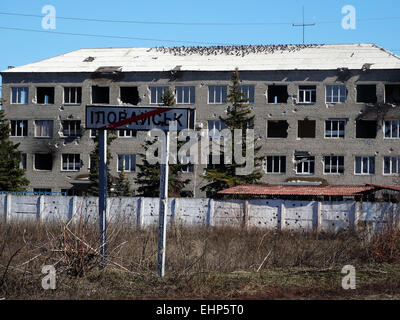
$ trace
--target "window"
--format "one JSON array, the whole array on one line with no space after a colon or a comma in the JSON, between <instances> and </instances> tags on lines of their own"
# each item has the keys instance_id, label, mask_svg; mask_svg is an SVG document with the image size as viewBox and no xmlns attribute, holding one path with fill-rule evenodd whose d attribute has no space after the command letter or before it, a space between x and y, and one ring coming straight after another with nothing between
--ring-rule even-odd
<instances>
[{"instance_id":1,"label":"window","mask_svg":"<svg viewBox=\"0 0 400 320\"><path fill-rule=\"evenodd\" d=\"M119 154L118 157L118 171L133 172L135 171L136 161L136 155L132 154Z\"/></svg>"},{"instance_id":2,"label":"window","mask_svg":"<svg viewBox=\"0 0 400 320\"><path fill-rule=\"evenodd\" d=\"M298 102L300 103L307 104L311 104L316 102L316 86L299 86L299 98Z\"/></svg>"},{"instance_id":3,"label":"window","mask_svg":"<svg viewBox=\"0 0 400 320\"><path fill-rule=\"evenodd\" d=\"M163 104L163 96L168 87L149 87L150 91L150 103L153 104Z\"/></svg>"},{"instance_id":4,"label":"window","mask_svg":"<svg viewBox=\"0 0 400 320\"><path fill-rule=\"evenodd\" d=\"M129 138L136 137L137 135L137 130L129 130L123 129L125 130L118 130L118 137L123 138Z\"/></svg>"},{"instance_id":5,"label":"window","mask_svg":"<svg viewBox=\"0 0 400 320\"><path fill-rule=\"evenodd\" d=\"M343 174L344 172L344 156L325 156L323 157L324 165L324 173L327 174Z\"/></svg>"},{"instance_id":6,"label":"window","mask_svg":"<svg viewBox=\"0 0 400 320\"><path fill-rule=\"evenodd\" d=\"M180 156L179 164L180 163L182 164L181 171L183 173L190 173L194 172L194 166L191 162L190 164L190 155L188 156Z\"/></svg>"},{"instance_id":7,"label":"window","mask_svg":"<svg viewBox=\"0 0 400 320\"><path fill-rule=\"evenodd\" d=\"M96 138L97 136L97 130L95 129L90 129L90 138Z\"/></svg>"},{"instance_id":8,"label":"window","mask_svg":"<svg viewBox=\"0 0 400 320\"><path fill-rule=\"evenodd\" d=\"M314 120L298 120L298 138L315 138L316 134L315 135L316 127L316 121Z\"/></svg>"},{"instance_id":9,"label":"window","mask_svg":"<svg viewBox=\"0 0 400 320\"><path fill-rule=\"evenodd\" d=\"M64 103L67 104L80 104L82 100L82 88L80 87L65 87L64 90Z\"/></svg>"},{"instance_id":10,"label":"window","mask_svg":"<svg viewBox=\"0 0 400 320\"><path fill-rule=\"evenodd\" d=\"M376 103L377 101L376 89L376 85L357 85L357 102L362 103Z\"/></svg>"},{"instance_id":11,"label":"window","mask_svg":"<svg viewBox=\"0 0 400 320\"><path fill-rule=\"evenodd\" d=\"M325 138L344 138L345 136L345 128L346 120L342 119L333 119L331 120L326 120L325 123Z\"/></svg>"},{"instance_id":12,"label":"window","mask_svg":"<svg viewBox=\"0 0 400 320\"><path fill-rule=\"evenodd\" d=\"M208 127L209 137L212 138L217 138L221 137L221 131L226 128L226 125L220 120L209 120L208 123Z\"/></svg>"},{"instance_id":13,"label":"window","mask_svg":"<svg viewBox=\"0 0 400 320\"><path fill-rule=\"evenodd\" d=\"M73 137L80 136L81 132L80 128L81 122L80 120L63 120L62 123L62 132L64 137Z\"/></svg>"},{"instance_id":14,"label":"window","mask_svg":"<svg viewBox=\"0 0 400 320\"><path fill-rule=\"evenodd\" d=\"M267 125L267 138L287 138L288 134L287 132L289 125L287 121L285 120L268 120Z\"/></svg>"},{"instance_id":15,"label":"window","mask_svg":"<svg viewBox=\"0 0 400 320\"><path fill-rule=\"evenodd\" d=\"M26 120L12 120L10 121L11 129L10 136L13 137L23 137L27 136L28 128L28 121Z\"/></svg>"},{"instance_id":16,"label":"window","mask_svg":"<svg viewBox=\"0 0 400 320\"><path fill-rule=\"evenodd\" d=\"M50 188L34 188L33 190L33 194L36 195L51 195L52 189Z\"/></svg>"},{"instance_id":17,"label":"window","mask_svg":"<svg viewBox=\"0 0 400 320\"><path fill-rule=\"evenodd\" d=\"M398 175L400 172L400 157L396 156L397 157L389 156L388 157L384 157L384 174L387 175Z\"/></svg>"},{"instance_id":18,"label":"window","mask_svg":"<svg viewBox=\"0 0 400 320\"><path fill-rule=\"evenodd\" d=\"M267 91L268 103L274 103L272 104L281 103L287 103L287 100L289 96L287 90L287 85L272 85L268 87Z\"/></svg>"},{"instance_id":19,"label":"window","mask_svg":"<svg viewBox=\"0 0 400 320\"><path fill-rule=\"evenodd\" d=\"M208 103L211 104L222 104L226 103L227 93L227 86L209 86L208 89Z\"/></svg>"},{"instance_id":20,"label":"window","mask_svg":"<svg viewBox=\"0 0 400 320\"><path fill-rule=\"evenodd\" d=\"M92 103L95 104L99 103L100 104L109 104L109 87L106 87L92 86Z\"/></svg>"},{"instance_id":21,"label":"window","mask_svg":"<svg viewBox=\"0 0 400 320\"><path fill-rule=\"evenodd\" d=\"M397 85L385 85L385 102L388 103L399 104L400 102L400 84L395 84Z\"/></svg>"},{"instance_id":22,"label":"window","mask_svg":"<svg viewBox=\"0 0 400 320\"><path fill-rule=\"evenodd\" d=\"M90 170L90 169L93 163L95 163L96 159L94 155L92 154L90 154L88 160L88 164L87 168L89 172Z\"/></svg>"},{"instance_id":23,"label":"window","mask_svg":"<svg viewBox=\"0 0 400 320\"><path fill-rule=\"evenodd\" d=\"M122 103L132 104L133 105L137 105L139 102L139 95L138 88L136 87L120 87L120 99Z\"/></svg>"},{"instance_id":24,"label":"window","mask_svg":"<svg viewBox=\"0 0 400 320\"><path fill-rule=\"evenodd\" d=\"M81 154L62 154L62 171L79 171L81 166L80 155Z\"/></svg>"},{"instance_id":25,"label":"window","mask_svg":"<svg viewBox=\"0 0 400 320\"><path fill-rule=\"evenodd\" d=\"M12 87L12 94L11 103L14 104L27 104L28 102L28 95L29 91L28 87Z\"/></svg>"},{"instance_id":26,"label":"window","mask_svg":"<svg viewBox=\"0 0 400 320\"><path fill-rule=\"evenodd\" d=\"M195 102L195 87L193 86L177 86L175 89L176 98L177 104L194 104Z\"/></svg>"},{"instance_id":27,"label":"window","mask_svg":"<svg viewBox=\"0 0 400 320\"><path fill-rule=\"evenodd\" d=\"M338 103L345 103L347 95L347 90L345 85L327 85L326 88L326 103L333 103L331 104Z\"/></svg>"},{"instance_id":28,"label":"window","mask_svg":"<svg viewBox=\"0 0 400 320\"><path fill-rule=\"evenodd\" d=\"M315 166L315 156L310 156L308 153L304 152L296 153L295 154L296 174L306 174L310 175L314 174Z\"/></svg>"},{"instance_id":29,"label":"window","mask_svg":"<svg viewBox=\"0 0 400 320\"><path fill-rule=\"evenodd\" d=\"M358 174L367 175L371 175L375 173L375 159L372 155L371 157L365 156L356 156L355 159L355 173Z\"/></svg>"},{"instance_id":30,"label":"window","mask_svg":"<svg viewBox=\"0 0 400 320\"><path fill-rule=\"evenodd\" d=\"M357 120L356 123L356 138L367 138L372 139L376 138L377 130L377 121L373 120Z\"/></svg>"},{"instance_id":31,"label":"window","mask_svg":"<svg viewBox=\"0 0 400 320\"><path fill-rule=\"evenodd\" d=\"M265 168L265 172L268 173L272 173L281 174L286 172L286 156L268 156L266 157Z\"/></svg>"},{"instance_id":32,"label":"window","mask_svg":"<svg viewBox=\"0 0 400 320\"><path fill-rule=\"evenodd\" d=\"M399 139L400 137L400 120L387 120L389 121L384 121L384 138L387 139Z\"/></svg>"},{"instance_id":33,"label":"window","mask_svg":"<svg viewBox=\"0 0 400 320\"><path fill-rule=\"evenodd\" d=\"M220 168L224 166L224 154L222 153L216 154L212 154L214 153L210 152L208 158L207 168L210 169L216 169Z\"/></svg>"},{"instance_id":34,"label":"window","mask_svg":"<svg viewBox=\"0 0 400 320\"><path fill-rule=\"evenodd\" d=\"M36 120L34 121L35 129L35 137L39 137L50 138L53 136L53 121L51 120Z\"/></svg>"},{"instance_id":35,"label":"window","mask_svg":"<svg viewBox=\"0 0 400 320\"><path fill-rule=\"evenodd\" d=\"M38 170L51 171L52 169L53 162L53 158L52 154L35 154L34 157L34 169Z\"/></svg>"},{"instance_id":36,"label":"window","mask_svg":"<svg viewBox=\"0 0 400 320\"><path fill-rule=\"evenodd\" d=\"M240 93L241 91L244 95L244 98L248 99L248 103L253 104L254 102L254 92L255 88L254 85L243 85L239 87Z\"/></svg>"},{"instance_id":37,"label":"window","mask_svg":"<svg viewBox=\"0 0 400 320\"><path fill-rule=\"evenodd\" d=\"M55 87L37 87L37 104L54 104Z\"/></svg>"},{"instance_id":38,"label":"window","mask_svg":"<svg viewBox=\"0 0 400 320\"><path fill-rule=\"evenodd\" d=\"M27 154L25 153L21 153L21 159L19 163L19 168L22 169L26 169L27 167Z\"/></svg>"}]
</instances>

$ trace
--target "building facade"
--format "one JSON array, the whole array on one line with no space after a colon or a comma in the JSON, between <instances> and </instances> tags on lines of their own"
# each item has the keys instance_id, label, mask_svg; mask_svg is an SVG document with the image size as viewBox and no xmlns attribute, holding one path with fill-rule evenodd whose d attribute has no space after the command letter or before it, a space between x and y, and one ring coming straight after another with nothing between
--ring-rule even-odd
<instances>
[{"instance_id":1,"label":"building facade","mask_svg":"<svg viewBox=\"0 0 400 320\"><path fill-rule=\"evenodd\" d=\"M368 183L388 185L397 185L400 166L400 57L370 43L349 45L309 45L273 46L141 48L82 49L39 62L6 70L1 73L3 84L3 108L11 124L11 140L19 143L23 156L21 163L30 182L29 191L42 191L78 193L85 189L90 163L90 153L94 147L94 132L85 129L85 106L96 104L144 106L160 105L162 94L167 87L175 91L177 107L196 108L196 128L208 128L211 135L223 127L218 117L225 116L228 105L225 101L233 70L238 67L243 90L255 115L255 134L261 147L260 154L266 157L263 167L263 181L270 184L280 184L292 181L314 181L337 185L360 185ZM137 171L136 164L142 160L139 156L146 133L119 129L118 137L111 145L112 160L109 165L114 176L123 169L132 183ZM206 183L200 176L207 165L193 164L181 175L192 180L186 189L196 197L206 196L200 189Z\"/></svg>"}]
</instances>

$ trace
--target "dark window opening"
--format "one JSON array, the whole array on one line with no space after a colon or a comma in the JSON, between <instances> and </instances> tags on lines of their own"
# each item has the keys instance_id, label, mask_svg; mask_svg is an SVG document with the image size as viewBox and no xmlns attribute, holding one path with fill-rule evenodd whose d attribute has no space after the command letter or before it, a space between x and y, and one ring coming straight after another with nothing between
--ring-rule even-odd
<instances>
[{"instance_id":1,"label":"dark window opening","mask_svg":"<svg viewBox=\"0 0 400 320\"><path fill-rule=\"evenodd\" d=\"M129 103L127 104L137 105L139 101L139 97L138 88L136 87L120 87L120 98L122 103Z\"/></svg>"},{"instance_id":2,"label":"dark window opening","mask_svg":"<svg viewBox=\"0 0 400 320\"><path fill-rule=\"evenodd\" d=\"M289 125L287 121L285 120L270 120L268 121L267 130L267 137L270 138L287 138L288 134L287 132Z\"/></svg>"},{"instance_id":3,"label":"dark window opening","mask_svg":"<svg viewBox=\"0 0 400 320\"><path fill-rule=\"evenodd\" d=\"M92 86L92 103L101 103L108 104L109 102L109 87L106 87Z\"/></svg>"},{"instance_id":4,"label":"dark window opening","mask_svg":"<svg viewBox=\"0 0 400 320\"><path fill-rule=\"evenodd\" d=\"M52 154L35 154L34 168L37 170L44 170L51 171L52 169L53 162L53 158Z\"/></svg>"},{"instance_id":5,"label":"dark window opening","mask_svg":"<svg viewBox=\"0 0 400 320\"><path fill-rule=\"evenodd\" d=\"M373 120L359 120L357 121L356 122L356 138L367 138L371 139L376 138L377 130L377 121Z\"/></svg>"},{"instance_id":6,"label":"dark window opening","mask_svg":"<svg viewBox=\"0 0 400 320\"><path fill-rule=\"evenodd\" d=\"M38 87L37 90L37 103L40 104L54 104L54 98L55 92L54 87Z\"/></svg>"},{"instance_id":7,"label":"dark window opening","mask_svg":"<svg viewBox=\"0 0 400 320\"><path fill-rule=\"evenodd\" d=\"M272 86L268 86L268 90L267 94L268 98L268 103L287 103L288 96L287 87L286 85L270 85Z\"/></svg>"},{"instance_id":8,"label":"dark window opening","mask_svg":"<svg viewBox=\"0 0 400 320\"><path fill-rule=\"evenodd\" d=\"M316 134L315 132L316 130L316 121L314 120L299 120L298 123L298 137L301 138L315 138Z\"/></svg>"},{"instance_id":9,"label":"dark window opening","mask_svg":"<svg viewBox=\"0 0 400 320\"><path fill-rule=\"evenodd\" d=\"M376 103L377 101L376 89L376 85L357 85L357 102L366 103Z\"/></svg>"},{"instance_id":10,"label":"dark window opening","mask_svg":"<svg viewBox=\"0 0 400 320\"><path fill-rule=\"evenodd\" d=\"M400 85L385 85L385 102L388 103L393 103L397 104L400 103Z\"/></svg>"}]
</instances>

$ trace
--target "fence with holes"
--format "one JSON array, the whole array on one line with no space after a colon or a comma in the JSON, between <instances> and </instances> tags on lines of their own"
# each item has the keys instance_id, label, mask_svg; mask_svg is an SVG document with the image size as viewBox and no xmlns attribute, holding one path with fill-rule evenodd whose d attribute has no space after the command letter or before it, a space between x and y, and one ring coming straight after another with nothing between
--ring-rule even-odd
<instances>
[{"instance_id":1,"label":"fence with holes","mask_svg":"<svg viewBox=\"0 0 400 320\"><path fill-rule=\"evenodd\" d=\"M170 198L169 203L169 222L181 225L200 226L233 226L249 228L255 227L260 228L296 230L338 231L365 227L371 230L376 230L389 221L399 224L400 208L399 204L389 203L375 203L346 201L336 202L274 200L216 200L204 198ZM3 215L3 222L32 220L47 222L63 221L85 217L96 223L98 213L96 197L35 196L8 195L0 195L0 215ZM108 198L107 218L109 222L116 222L139 227L144 227L158 224L159 198L129 197L125 198Z\"/></svg>"}]
</instances>

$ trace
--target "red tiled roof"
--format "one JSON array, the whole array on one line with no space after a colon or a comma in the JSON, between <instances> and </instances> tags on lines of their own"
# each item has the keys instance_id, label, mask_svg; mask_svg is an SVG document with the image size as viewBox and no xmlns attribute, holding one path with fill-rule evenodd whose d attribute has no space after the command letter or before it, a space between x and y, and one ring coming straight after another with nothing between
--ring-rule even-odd
<instances>
[{"instance_id":1,"label":"red tiled roof","mask_svg":"<svg viewBox=\"0 0 400 320\"><path fill-rule=\"evenodd\" d=\"M370 184L366 184L367 186L371 186L382 189L394 190L395 191L400 191L400 186L390 186L386 185Z\"/></svg>"},{"instance_id":2,"label":"red tiled roof","mask_svg":"<svg viewBox=\"0 0 400 320\"><path fill-rule=\"evenodd\" d=\"M331 185L325 186L315 185L316 186L305 185L239 185L217 192L220 194L224 194L231 195L235 194L248 195L303 195L326 196L353 196L363 194L361 193L375 189L377 187L370 185Z\"/></svg>"}]
</instances>

